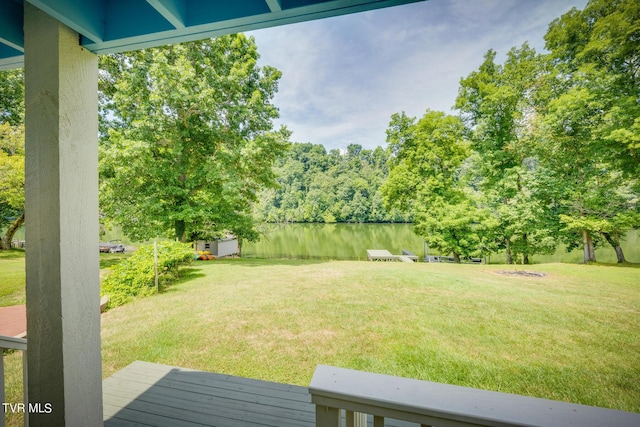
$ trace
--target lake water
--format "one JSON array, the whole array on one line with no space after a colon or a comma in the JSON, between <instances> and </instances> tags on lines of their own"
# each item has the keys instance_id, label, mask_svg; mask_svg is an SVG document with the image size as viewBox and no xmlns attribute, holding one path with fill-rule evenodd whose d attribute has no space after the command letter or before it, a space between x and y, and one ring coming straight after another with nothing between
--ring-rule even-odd
<instances>
[{"instance_id":1,"label":"lake water","mask_svg":"<svg viewBox=\"0 0 640 427\"><path fill-rule=\"evenodd\" d=\"M411 224L269 224L267 228L267 234L257 243L245 243L242 248L243 256L249 257L272 258L317 258L355 260L367 260L366 249L386 249L395 254L400 254L402 250L408 250L422 257L424 250L423 240L413 234Z\"/></svg>"},{"instance_id":2,"label":"lake water","mask_svg":"<svg viewBox=\"0 0 640 427\"><path fill-rule=\"evenodd\" d=\"M385 249L394 254L401 254L403 250L408 250L422 258L427 250L422 239L413 234L412 224L268 224L266 228L266 234L261 241L254 243L245 243L242 249L244 257L275 258L310 258L356 260L366 260L366 249ZM545 262L558 262L581 263L583 258L582 251L578 250L567 253L563 248L559 248L554 255L537 255L532 257L531 261L536 263ZM640 233L635 229L629 233L622 245L627 261L640 263ZM596 250L596 257L599 262L616 263L614 250L608 245ZM504 262L504 254L493 254L490 260L494 262ZM428 251L432 255L439 254L434 251Z\"/></svg>"},{"instance_id":3,"label":"lake water","mask_svg":"<svg viewBox=\"0 0 640 427\"><path fill-rule=\"evenodd\" d=\"M264 258L307 258L324 259L367 260L366 249L385 249L394 254L401 254L403 250L408 250L422 258L427 250L422 239L414 235L411 224L266 224L266 234L261 241L254 243L244 243L242 256ZM559 248L554 255L537 255L532 257L531 261L536 263L547 262L581 263L583 259L582 249L578 249L568 253L563 248ZM640 263L640 231L632 230L627 235L622 245L627 261ZM608 245L596 250L596 257L599 262L616 263L614 250ZM118 230L112 230L100 240L122 239L125 244L132 243ZM499 263L504 262L504 254L493 254L489 260ZM16 234L17 239L24 239L23 229ZM428 251L432 255L437 255L437 251Z\"/></svg>"}]
</instances>

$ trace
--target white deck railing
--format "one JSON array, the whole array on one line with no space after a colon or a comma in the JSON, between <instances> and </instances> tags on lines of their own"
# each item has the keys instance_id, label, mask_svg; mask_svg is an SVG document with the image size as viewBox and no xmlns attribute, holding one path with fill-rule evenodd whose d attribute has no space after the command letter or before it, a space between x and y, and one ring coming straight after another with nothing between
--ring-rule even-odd
<instances>
[{"instance_id":1,"label":"white deck railing","mask_svg":"<svg viewBox=\"0 0 640 427\"><path fill-rule=\"evenodd\" d=\"M640 414L576 404L430 382L320 365L316 369L309 387L312 401L316 406L316 427L341 427L342 410L346 411L345 418L347 427L354 425L355 413L373 414L374 427L383 427L387 418L412 422L424 426L445 427L468 426L481 426L500 427L525 426L564 427L569 426L592 427L640 427Z\"/></svg>"},{"instance_id":2,"label":"white deck railing","mask_svg":"<svg viewBox=\"0 0 640 427\"><path fill-rule=\"evenodd\" d=\"M27 340L23 338L19 338L4 336L0 335L0 349L3 353L0 359L0 396L4 404L6 401L5 390L4 367L4 350L7 349L21 350L23 353L23 373L24 403L26 407L28 401L27 398ZM0 427L4 427L6 411L3 404L2 413L0 419ZM25 410L25 420L24 425L28 426L28 418ZM14 404L18 402L10 402Z\"/></svg>"}]
</instances>

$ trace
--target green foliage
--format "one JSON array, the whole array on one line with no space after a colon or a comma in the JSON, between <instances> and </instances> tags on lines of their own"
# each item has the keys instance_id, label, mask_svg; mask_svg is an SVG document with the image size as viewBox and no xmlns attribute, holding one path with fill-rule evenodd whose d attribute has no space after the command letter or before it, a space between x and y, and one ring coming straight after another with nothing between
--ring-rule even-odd
<instances>
[{"instance_id":1,"label":"green foliage","mask_svg":"<svg viewBox=\"0 0 640 427\"><path fill-rule=\"evenodd\" d=\"M22 69L16 70L6 70L0 71L0 123L7 123L13 126L17 126L24 123L24 74Z\"/></svg>"},{"instance_id":2,"label":"green foliage","mask_svg":"<svg viewBox=\"0 0 640 427\"><path fill-rule=\"evenodd\" d=\"M349 145L344 153L337 150L327 152L323 145L307 143L295 143L287 153L276 163L275 172L278 176L277 180L278 188L265 190L260 195L260 204L256 206L256 214L260 220L268 222L322 222L326 223L345 222L353 223L374 222L406 222L411 218L394 210L388 211L383 207L380 188L388 173L387 163L388 156L382 148L378 147L373 150L364 149L358 144Z\"/></svg>"},{"instance_id":3,"label":"green foliage","mask_svg":"<svg viewBox=\"0 0 640 427\"><path fill-rule=\"evenodd\" d=\"M419 120L407 117L404 113L393 115L387 135L391 153L389 178L381 188L385 204L389 208L394 207L414 215L414 231L426 240L429 246L447 254L452 253L458 263L462 257L476 256L481 254L484 244L481 232L485 226L481 224L486 214L476 203L476 199L462 176L463 166L470 154L469 144L465 137L466 132L462 121L459 117L447 115L441 112L427 110L424 116Z\"/></svg>"},{"instance_id":4,"label":"green foliage","mask_svg":"<svg viewBox=\"0 0 640 427\"><path fill-rule=\"evenodd\" d=\"M24 209L24 162L25 158L24 141L24 126L11 126L8 124L0 124L0 205L5 204L15 209L20 210Z\"/></svg>"},{"instance_id":5,"label":"green foliage","mask_svg":"<svg viewBox=\"0 0 640 427\"><path fill-rule=\"evenodd\" d=\"M251 212L258 190L276 184L271 165L287 148L289 132L284 129L273 131L273 120L278 117L278 111L272 103L281 73L273 67L257 67L258 53L254 40L243 35L231 35L214 39L180 44L101 58L100 99L101 103L100 190L101 210L110 222L120 225L129 237L142 240L158 236L176 237L182 241L212 237L229 231L242 238L253 239L257 236Z\"/></svg>"},{"instance_id":6,"label":"green foliage","mask_svg":"<svg viewBox=\"0 0 640 427\"><path fill-rule=\"evenodd\" d=\"M155 293L154 245L146 245L140 247L133 255L117 264L111 273L102 283L102 294L110 296L108 306L112 308L126 303L137 297L141 297ZM193 259L193 249L187 244L169 241L157 242L158 258L159 288L165 287L178 277L178 270L180 266L190 263Z\"/></svg>"},{"instance_id":7,"label":"green foliage","mask_svg":"<svg viewBox=\"0 0 640 427\"><path fill-rule=\"evenodd\" d=\"M478 69L462 80L456 105L469 128L474 152L469 169L473 191L481 193L482 205L490 210L493 226L487 228L490 247L506 250L507 262L521 254L525 263L531 254L551 252L559 239L570 249L580 245L584 246L585 262L595 261L594 246L607 242L615 249L619 262L624 262L619 237L637 225L640 162L637 130L640 119L640 86L638 82L640 67L640 8L635 0L591 0L583 11L574 9L552 22L545 37L550 55L539 55L527 45L511 49L504 64L495 64L496 53L491 49Z\"/></svg>"},{"instance_id":8,"label":"green foliage","mask_svg":"<svg viewBox=\"0 0 640 427\"><path fill-rule=\"evenodd\" d=\"M24 194L25 170L24 125L13 126L8 123L0 123L0 228L8 227L0 242L0 249L10 249L12 240L16 230L24 223L24 210L25 198Z\"/></svg>"},{"instance_id":9,"label":"green foliage","mask_svg":"<svg viewBox=\"0 0 640 427\"><path fill-rule=\"evenodd\" d=\"M525 43L521 48L509 50L505 64L495 64L495 51L488 51L481 66L466 78L462 79L456 104L471 131L472 148L476 151L471 163L471 170L476 176L476 185L483 195L483 204L492 214L491 235L487 237L489 248L505 250L507 264L511 263L518 255L522 255L525 263L530 255L552 252L557 244L554 238L557 220L549 211L549 206L534 196L538 193L540 166L532 157L530 146L530 131L539 99L538 87L542 84L540 77L546 73L545 60Z\"/></svg>"},{"instance_id":10,"label":"green foliage","mask_svg":"<svg viewBox=\"0 0 640 427\"><path fill-rule=\"evenodd\" d=\"M640 164L637 132L640 121L640 26L640 6L636 0L591 0L583 11L573 10L552 22L545 38L554 66L546 91L547 102L541 106L536 128L535 148L537 156L548 172L548 178L555 182L555 200L550 199L556 206L566 233L563 237L569 247L575 244L571 240L584 242L585 248L585 262L595 261L593 247L602 236L617 251L619 263L625 261L617 238L611 237L622 235L632 227L637 227L638 200Z\"/></svg>"}]
</instances>

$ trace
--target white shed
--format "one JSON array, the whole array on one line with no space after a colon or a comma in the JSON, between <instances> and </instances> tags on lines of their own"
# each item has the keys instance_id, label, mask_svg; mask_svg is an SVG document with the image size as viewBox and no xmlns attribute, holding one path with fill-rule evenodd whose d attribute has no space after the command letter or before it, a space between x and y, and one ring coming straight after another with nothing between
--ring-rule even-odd
<instances>
[{"instance_id":1,"label":"white shed","mask_svg":"<svg viewBox=\"0 0 640 427\"><path fill-rule=\"evenodd\" d=\"M231 238L219 239L211 241L196 241L196 251L208 251L216 257L224 257L238 254L239 252L238 239L233 237L229 237Z\"/></svg>"}]
</instances>

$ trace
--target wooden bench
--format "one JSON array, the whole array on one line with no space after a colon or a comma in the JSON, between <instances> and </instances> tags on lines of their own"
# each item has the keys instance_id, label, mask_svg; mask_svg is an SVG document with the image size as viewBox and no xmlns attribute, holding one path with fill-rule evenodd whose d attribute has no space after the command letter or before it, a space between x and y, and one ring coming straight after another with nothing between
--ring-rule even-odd
<instances>
[{"instance_id":1,"label":"wooden bench","mask_svg":"<svg viewBox=\"0 0 640 427\"><path fill-rule=\"evenodd\" d=\"M635 427L640 426L640 413L634 413L484 390L371 373L322 365L318 365L309 386L312 401L316 406L316 427L339 427L341 419L341 410L346 410L347 427L354 418L354 413L373 414L373 427L384 427L386 418L409 421L424 426L490 426L494 427L527 426L562 427L570 426L593 427Z\"/></svg>"}]
</instances>

